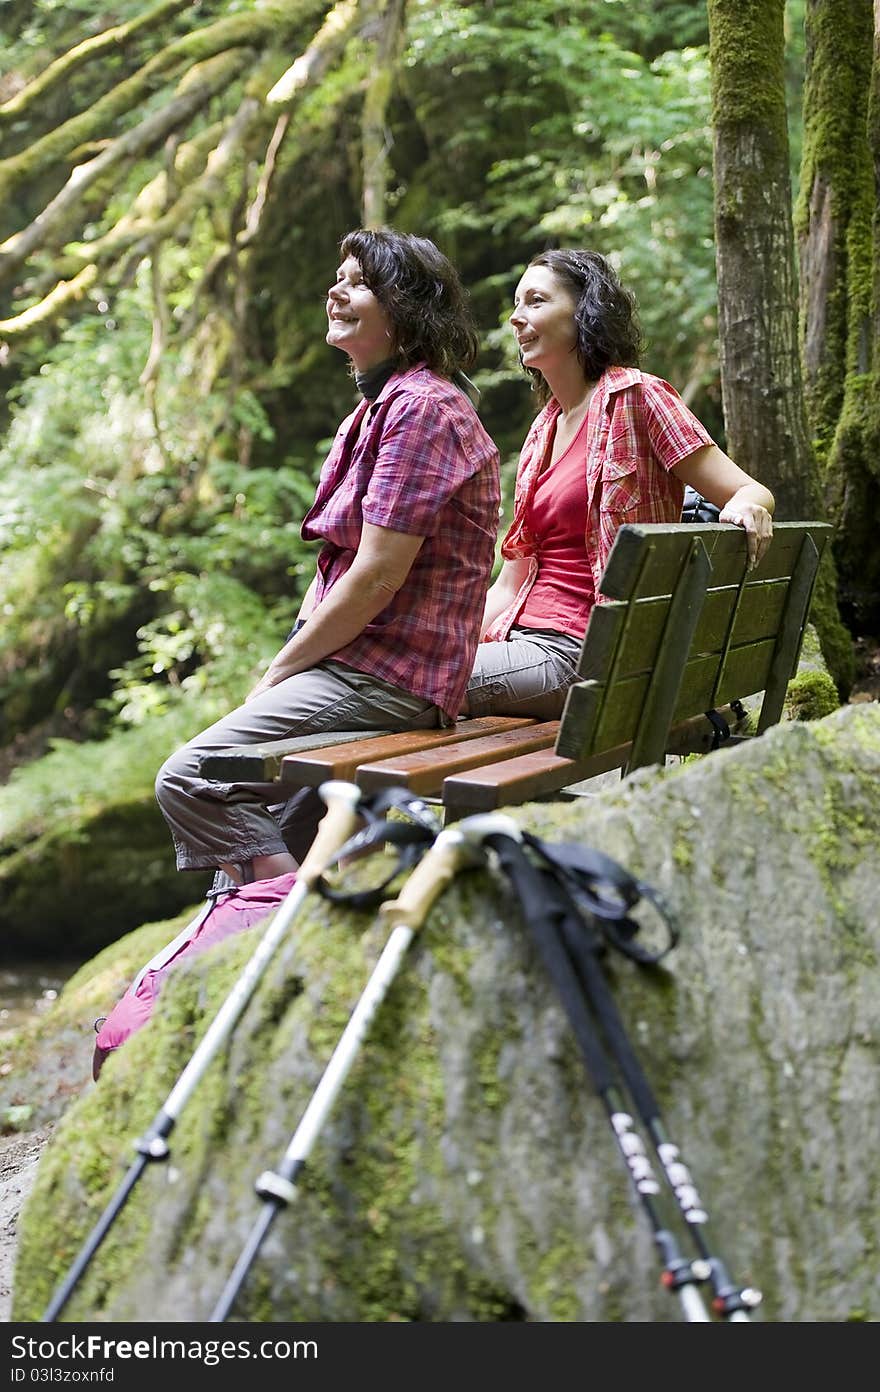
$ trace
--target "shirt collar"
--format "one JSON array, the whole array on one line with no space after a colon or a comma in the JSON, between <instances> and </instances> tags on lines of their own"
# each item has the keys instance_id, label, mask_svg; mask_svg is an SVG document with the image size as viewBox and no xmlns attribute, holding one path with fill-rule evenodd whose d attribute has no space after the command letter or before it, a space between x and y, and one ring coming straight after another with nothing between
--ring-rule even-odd
<instances>
[{"instance_id":1,"label":"shirt collar","mask_svg":"<svg viewBox=\"0 0 880 1392\"><path fill-rule=\"evenodd\" d=\"M426 367L426 363L421 361L408 367L404 366L393 372L384 384L376 397L369 404L369 408L372 413L379 406L403 378Z\"/></svg>"},{"instance_id":2,"label":"shirt collar","mask_svg":"<svg viewBox=\"0 0 880 1392\"><path fill-rule=\"evenodd\" d=\"M634 384L641 382L643 373L636 367L610 367L605 372L600 380L600 387L603 393L607 397Z\"/></svg>"},{"instance_id":3,"label":"shirt collar","mask_svg":"<svg viewBox=\"0 0 880 1392\"><path fill-rule=\"evenodd\" d=\"M642 381L642 373L637 367L613 367L605 369L597 385L597 391L603 409L607 408L608 402L612 395ZM551 398L546 407L545 425L555 420L561 409L555 398Z\"/></svg>"}]
</instances>

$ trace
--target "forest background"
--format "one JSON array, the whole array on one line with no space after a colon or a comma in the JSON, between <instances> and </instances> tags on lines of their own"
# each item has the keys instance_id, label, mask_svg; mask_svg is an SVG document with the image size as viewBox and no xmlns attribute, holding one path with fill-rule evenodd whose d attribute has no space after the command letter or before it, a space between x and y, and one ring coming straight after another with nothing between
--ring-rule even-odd
<instances>
[{"instance_id":1,"label":"forest background","mask_svg":"<svg viewBox=\"0 0 880 1392\"><path fill-rule=\"evenodd\" d=\"M723 447L777 493L779 518L829 517L835 524L834 568L826 569L814 619L842 700L865 680L880 624L880 561L872 529L878 512L877 32L879 7L870 0L578 0L499 0L469 4L429 0L227 0L217 3L0 0L0 430L0 868L9 892L0 915L9 940L56 951L76 933L80 954L197 898L196 877L178 877L151 790L166 753L240 700L284 638L313 571L315 550L298 536L330 438L355 399L343 358L325 345L324 298L341 236L353 226L387 223L434 238L459 266L481 330L481 417L501 449L506 514L518 450L535 409L506 325L513 288L528 258L547 246L590 246L608 255L638 297L646 343L643 367L672 381Z\"/></svg>"}]
</instances>

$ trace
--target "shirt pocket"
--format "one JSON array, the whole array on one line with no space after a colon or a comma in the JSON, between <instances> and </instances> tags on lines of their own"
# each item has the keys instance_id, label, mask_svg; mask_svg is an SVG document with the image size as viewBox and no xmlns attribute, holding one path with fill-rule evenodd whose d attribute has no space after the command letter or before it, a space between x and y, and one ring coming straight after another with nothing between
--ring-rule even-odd
<instances>
[{"instance_id":1,"label":"shirt pocket","mask_svg":"<svg viewBox=\"0 0 880 1392\"><path fill-rule=\"evenodd\" d=\"M642 500L640 469L640 461L637 457L610 458L603 461L601 477L602 487L602 510L619 515L630 512L639 506Z\"/></svg>"}]
</instances>

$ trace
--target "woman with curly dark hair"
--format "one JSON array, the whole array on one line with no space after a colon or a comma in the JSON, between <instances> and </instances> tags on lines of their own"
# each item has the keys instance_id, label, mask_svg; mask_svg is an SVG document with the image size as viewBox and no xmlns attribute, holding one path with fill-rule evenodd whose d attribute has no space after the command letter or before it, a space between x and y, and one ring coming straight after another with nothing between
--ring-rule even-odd
<instances>
[{"instance_id":1,"label":"woman with curly dark hair","mask_svg":"<svg viewBox=\"0 0 880 1392\"><path fill-rule=\"evenodd\" d=\"M282 808L269 805L277 796L270 786L231 785L199 777L200 759L210 751L327 731L420 728L451 723L458 713L478 642L482 602L491 577L500 501L497 448L479 423L465 371L475 360L478 340L456 270L432 241L386 228L351 232L341 241L338 271L327 293L327 343L347 354L362 400L341 425L322 469L316 495L301 527L303 539L322 542L315 573L293 630L243 704L168 759L157 778L157 798L171 830L180 870L219 867L238 883L291 873L308 847L324 808L316 793L306 789Z\"/></svg>"},{"instance_id":2,"label":"woman with curly dark hair","mask_svg":"<svg viewBox=\"0 0 880 1392\"><path fill-rule=\"evenodd\" d=\"M742 470L718 447L669 382L639 371L640 333L634 299L604 257L589 250L550 250L533 258L519 282L510 319L523 363L543 407L530 429L521 453L515 490L513 522L502 544L503 565L487 596L477 657L462 713L528 715L551 720L560 717L568 688L577 677L576 665L589 616L599 594L599 583L618 528L624 523L679 522L686 484L721 509L720 520L744 527L751 565L757 564L772 536L773 495Z\"/></svg>"}]
</instances>

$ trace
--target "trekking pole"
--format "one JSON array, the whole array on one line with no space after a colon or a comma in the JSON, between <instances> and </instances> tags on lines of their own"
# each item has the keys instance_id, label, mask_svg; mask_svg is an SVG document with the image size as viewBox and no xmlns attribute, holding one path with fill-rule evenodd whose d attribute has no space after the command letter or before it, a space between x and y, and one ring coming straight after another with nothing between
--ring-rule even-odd
<instances>
[{"instance_id":1,"label":"trekking pole","mask_svg":"<svg viewBox=\"0 0 880 1392\"><path fill-rule=\"evenodd\" d=\"M169 1159L168 1139L184 1107L207 1068L232 1031L274 953L310 890L344 845L356 825L361 791L355 784L330 779L318 789L327 807L311 846L298 871L296 883L272 917L255 950L146 1133L135 1144L137 1156L80 1251L66 1277L55 1292L42 1318L45 1323L56 1320L148 1164Z\"/></svg>"},{"instance_id":2,"label":"trekking pole","mask_svg":"<svg viewBox=\"0 0 880 1392\"><path fill-rule=\"evenodd\" d=\"M582 917L571 907L561 923L563 941L585 990L590 1005L601 1026L655 1152L697 1252L697 1259L689 1264L695 1279L708 1282L712 1291L711 1305L716 1314L731 1322L749 1321L749 1313L761 1300L760 1293L752 1288L738 1288L729 1275L723 1260L712 1254L707 1231L708 1215L679 1147L672 1142L665 1128L657 1101L638 1060L597 957L598 940L585 941ZM664 1275L664 1284L674 1289L674 1280ZM667 1260L667 1269L672 1268L673 1262Z\"/></svg>"},{"instance_id":3,"label":"trekking pole","mask_svg":"<svg viewBox=\"0 0 880 1392\"><path fill-rule=\"evenodd\" d=\"M524 921L530 926L543 959L562 1000L597 1093L605 1109L616 1142L651 1228L663 1267L662 1283L677 1294L688 1322L708 1322L710 1318L696 1284L709 1280L713 1291L712 1309L730 1320L749 1320L748 1310L761 1301L759 1292L734 1286L721 1259L712 1255L701 1227L708 1218L679 1149L667 1139L656 1101L635 1056L596 954L602 940L594 933L592 942L584 942L585 922L566 891L573 871L550 858L548 847L525 835L511 818L491 814L459 822L464 834L482 841L496 853L500 866L517 892ZM661 1191L641 1137L637 1133L596 1028L584 1003L585 992L662 1166L662 1170L697 1249L699 1259L690 1262L681 1253L675 1236L661 1220L654 1201ZM618 895L617 899L592 897L593 916L622 919L646 889L610 860L593 851L590 863ZM524 839L544 852L550 866L543 872L525 855ZM624 940L619 933L611 940L622 947ZM658 960L643 952L641 961Z\"/></svg>"},{"instance_id":4,"label":"trekking pole","mask_svg":"<svg viewBox=\"0 0 880 1392\"><path fill-rule=\"evenodd\" d=\"M392 925L392 931L363 992L276 1170L262 1172L254 1185L263 1205L223 1290L209 1318L211 1323L225 1320L277 1214L297 1197L297 1182L313 1146L353 1064L377 1010L385 996L414 937L424 921L431 906L462 866L480 860L457 825L442 831L404 885L398 897L380 906L380 916Z\"/></svg>"}]
</instances>

